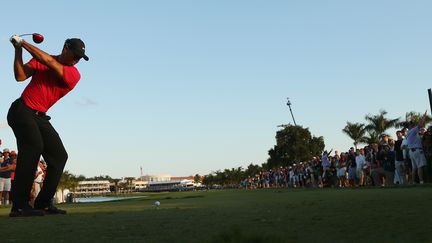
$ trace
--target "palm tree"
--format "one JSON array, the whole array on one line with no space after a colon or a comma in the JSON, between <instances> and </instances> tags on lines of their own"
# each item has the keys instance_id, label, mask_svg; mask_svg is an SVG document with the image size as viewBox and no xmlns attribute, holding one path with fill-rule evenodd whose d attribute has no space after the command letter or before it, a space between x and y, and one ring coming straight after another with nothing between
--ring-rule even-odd
<instances>
[{"instance_id":1,"label":"palm tree","mask_svg":"<svg viewBox=\"0 0 432 243\"><path fill-rule=\"evenodd\" d=\"M368 135L364 137L364 138L363 142L367 144L379 143L379 134L374 131L368 131Z\"/></svg>"},{"instance_id":2,"label":"palm tree","mask_svg":"<svg viewBox=\"0 0 432 243\"><path fill-rule=\"evenodd\" d=\"M62 193L62 203L64 200L64 190L66 189L70 189L72 192L78 185L78 181L74 175L72 174L67 170L66 170L62 173L58 186Z\"/></svg>"},{"instance_id":3,"label":"palm tree","mask_svg":"<svg viewBox=\"0 0 432 243\"><path fill-rule=\"evenodd\" d=\"M211 174L204 176L202 182L202 183L208 187L211 187L214 183L215 185L215 178L214 174Z\"/></svg>"},{"instance_id":4,"label":"palm tree","mask_svg":"<svg viewBox=\"0 0 432 243\"><path fill-rule=\"evenodd\" d=\"M114 190L115 194L118 194L119 182L122 180L120 179L112 179L112 180L114 183Z\"/></svg>"},{"instance_id":5,"label":"palm tree","mask_svg":"<svg viewBox=\"0 0 432 243\"><path fill-rule=\"evenodd\" d=\"M343 132L350 137L353 141L354 146L356 149L357 151L357 145L362 142L365 142L366 127L365 124L357 123L353 123L347 122L347 124L343 130L342 128L342 132Z\"/></svg>"},{"instance_id":6,"label":"palm tree","mask_svg":"<svg viewBox=\"0 0 432 243\"><path fill-rule=\"evenodd\" d=\"M378 136L385 133L385 131L393 127L397 126L400 119L400 118L393 119L389 119L385 117L388 113L384 110L380 110L380 113L376 115L371 115L369 114L365 116L366 121L370 122L369 123L365 128L369 133L369 135L377 134Z\"/></svg>"},{"instance_id":7,"label":"palm tree","mask_svg":"<svg viewBox=\"0 0 432 243\"><path fill-rule=\"evenodd\" d=\"M397 127L401 128L406 127L409 121L413 121L417 123L418 123L423 116L424 114L418 112L412 111L411 112L407 112L405 116L405 120L403 121L398 122ZM432 117L428 115L427 115L425 120L425 124L432 122Z\"/></svg>"},{"instance_id":8,"label":"palm tree","mask_svg":"<svg viewBox=\"0 0 432 243\"><path fill-rule=\"evenodd\" d=\"M201 182L202 178L199 174L196 174L194 177L194 183L196 183L196 184Z\"/></svg>"},{"instance_id":9,"label":"palm tree","mask_svg":"<svg viewBox=\"0 0 432 243\"><path fill-rule=\"evenodd\" d=\"M127 186L127 188L126 186L128 192L131 193L132 191L132 182L136 179L133 177L128 177L124 178L126 180Z\"/></svg>"}]
</instances>

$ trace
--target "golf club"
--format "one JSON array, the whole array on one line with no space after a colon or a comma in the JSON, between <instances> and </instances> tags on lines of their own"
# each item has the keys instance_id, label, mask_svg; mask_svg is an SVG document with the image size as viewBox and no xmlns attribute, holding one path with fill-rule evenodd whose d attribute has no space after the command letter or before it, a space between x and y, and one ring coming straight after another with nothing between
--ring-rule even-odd
<instances>
[{"instance_id":1,"label":"golf club","mask_svg":"<svg viewBox=\"0 0 432 243\"><path fill-rule=\"evenodd\" d=\"M42 42L43 42L44 38L41 34L35 33L31 33L33 34L25 34L19 35L19 37L28 36L28 35L32 35L32 38L34 42L38 44Z\"/></svg>"}]
</instances>

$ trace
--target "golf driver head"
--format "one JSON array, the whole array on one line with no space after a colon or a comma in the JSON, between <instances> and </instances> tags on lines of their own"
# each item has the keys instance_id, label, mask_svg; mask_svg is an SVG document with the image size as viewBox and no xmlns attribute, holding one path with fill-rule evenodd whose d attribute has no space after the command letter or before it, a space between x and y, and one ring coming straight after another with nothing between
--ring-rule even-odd
<instances>
[{"instance_id":1,"label":"golf driver head","mask_svg":"<svg viewBox=\"0 0 432 243\"><path fill-rule=\"evenodd\" d=\"M22 37L25 36L32 35L32 38L33 42L38 44L43 42L44 39L43 35L42 35L38 33L34 33L30 34L23 34L18 36Z\"/></svg>"},{"instance_id":2,"label":"golf driver head","mask_svg":"<svg viewBox=\"0 0 432 243\"><path fill-rule=\"evenodd\" d=\"M35 33L33 33L32 36L33 41L38 44L43 42L44 38L41 34Z\"/></svg>"}]
</instances>

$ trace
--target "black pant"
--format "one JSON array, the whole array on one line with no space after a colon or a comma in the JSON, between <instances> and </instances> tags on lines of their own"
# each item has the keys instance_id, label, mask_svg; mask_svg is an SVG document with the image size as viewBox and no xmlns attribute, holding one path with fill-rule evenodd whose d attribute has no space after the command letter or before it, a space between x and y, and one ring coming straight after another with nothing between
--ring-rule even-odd
<instances>
[{"instance_id":1,"label":"black pant","mask_svg":"<svg viewBox=\"0 0 432 243\"><path fill-rule=\"evenodd\" d=\"M44 114L40 114L26 106L21 97L12 103L7 116L8 124L13 130L17 141L18 153L14 182L11 191L11 198L15 209L24 207L29 204L31 190L40 157L42 155L47 165L47 173L41 190L35 201L35 207L42 208L48 206L54 196L68 157L67 153L58 134L49 122L49 117Z\"/></svg>"}]
</instances>

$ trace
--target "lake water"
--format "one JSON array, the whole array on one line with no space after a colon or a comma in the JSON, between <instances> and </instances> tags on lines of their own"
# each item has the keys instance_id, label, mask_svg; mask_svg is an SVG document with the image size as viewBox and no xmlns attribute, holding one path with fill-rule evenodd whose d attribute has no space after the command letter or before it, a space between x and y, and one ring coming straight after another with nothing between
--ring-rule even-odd
<instances>
[{"instance_id":1,"label":"lake water","mask_svg":"<svg viewBox=\"0 0 432 243\"><path fill-rule=\"evenodd\" d=\"M139 196L121 197L109 197L99 196L101 197L97 197L79 198L74 198L74 202L84 203L97 202L105 202L123 200L130 199L143 198L146 196Z\"/></svg>"}]
</instances>

